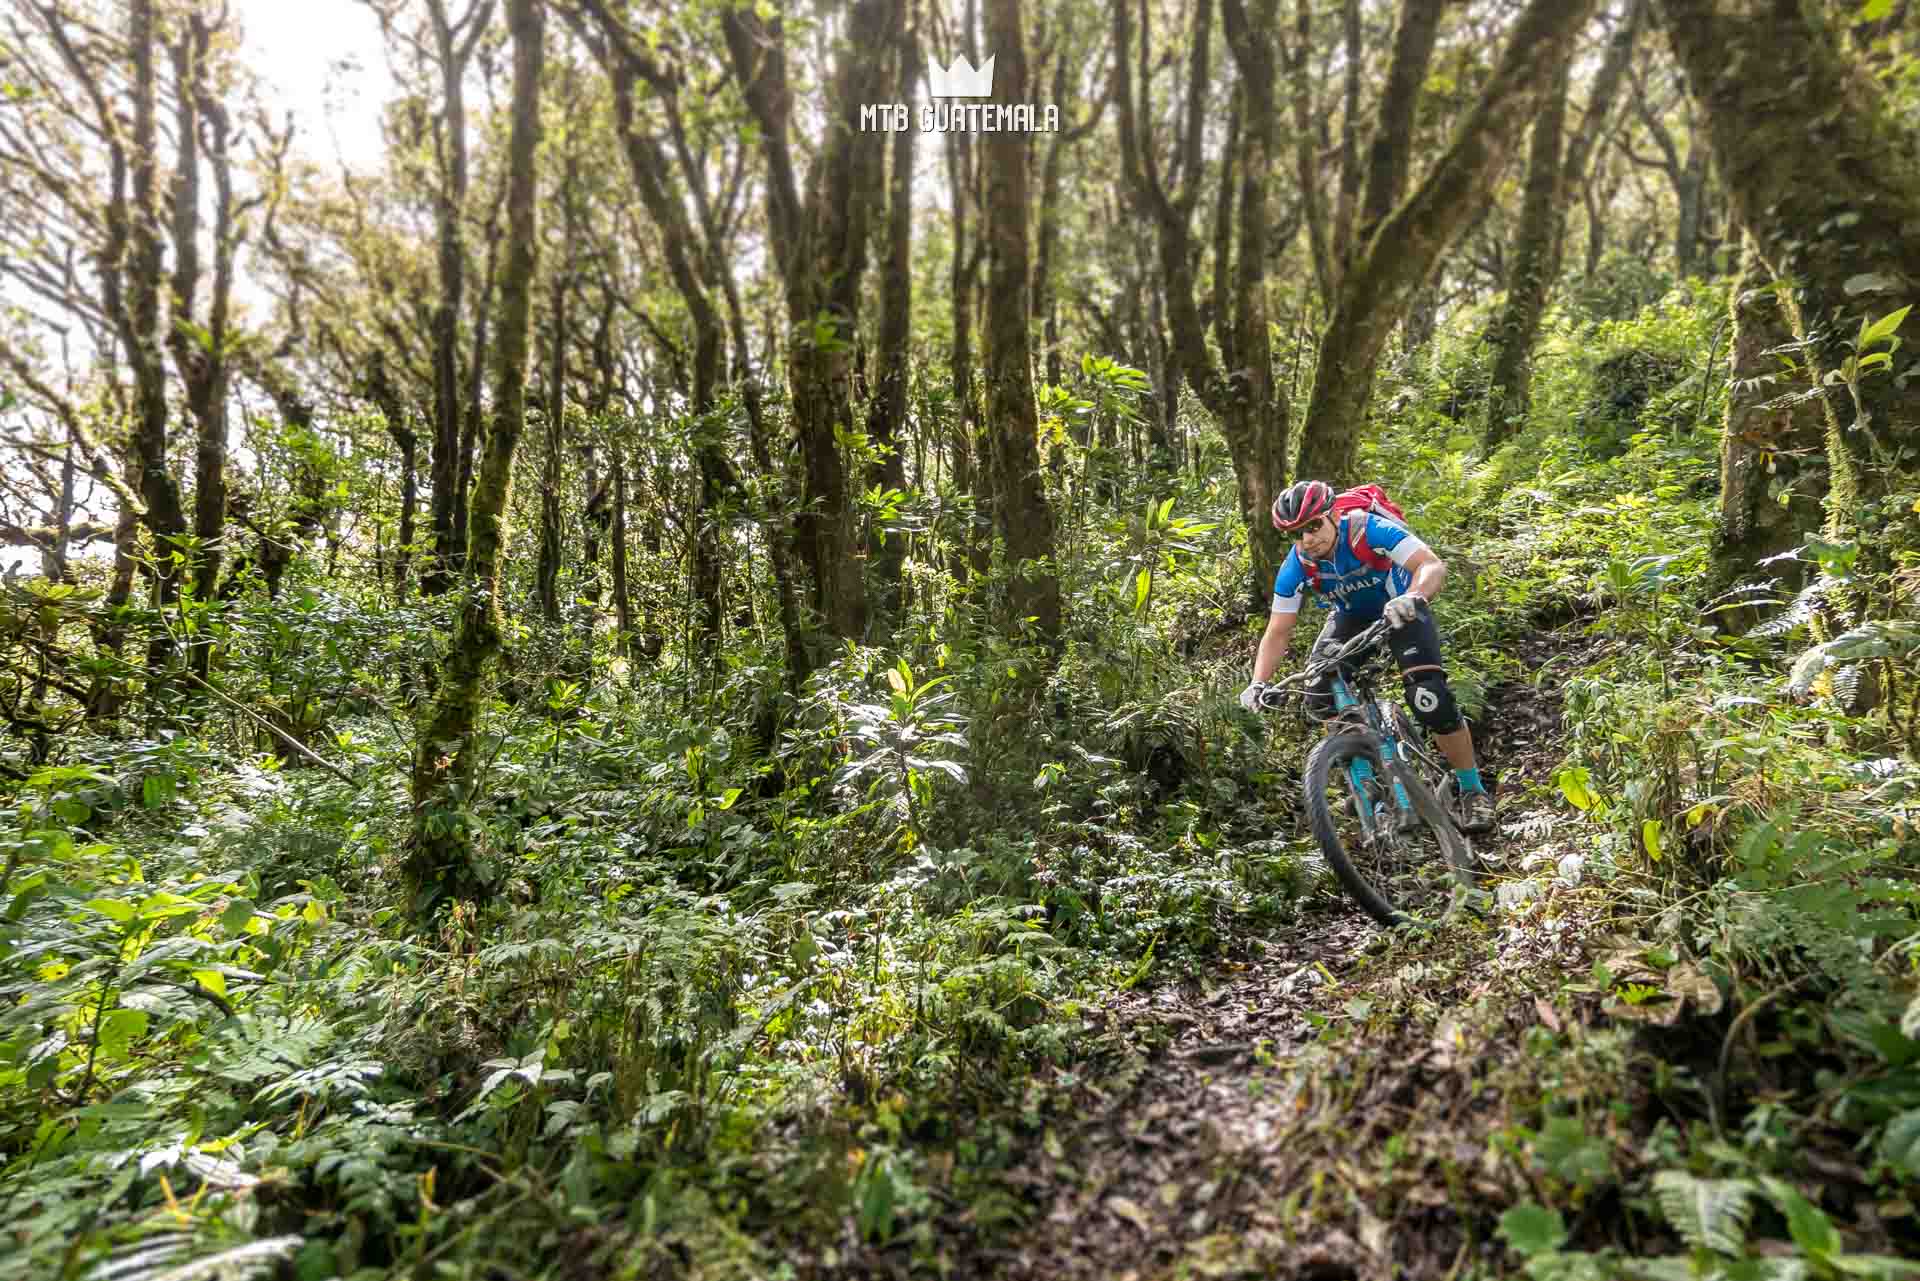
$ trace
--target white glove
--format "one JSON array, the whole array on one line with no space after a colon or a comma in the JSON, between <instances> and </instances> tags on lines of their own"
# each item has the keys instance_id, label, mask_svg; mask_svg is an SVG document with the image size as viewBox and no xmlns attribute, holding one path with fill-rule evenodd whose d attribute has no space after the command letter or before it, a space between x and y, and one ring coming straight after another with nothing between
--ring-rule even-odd
<instances>
[{"instance_id":1,"label":"white glove","mask_svg":"<svg viewBox=\"0 0 1920 1281\"><path fill-rule=\"evenodd\" d=\"M1417 617L1418 605L1426 603L1425 598L1417 592L1411 590L1393 598L1387 602L1382 615L1392 628L1397 630Z\"/></svg>"},{"instance_id":2,"label":"white glove","mask_svg":"<svg viewBox=\"0 0 1920 1281\"><path fill-rule=\"evenodd\" d=\"M1257 713L1261 710L1261 700L1267 688L1266 682L1254 681L1247 686L1240 696L1240 703L1248 712Z\"/></svg>"}]
</instances>

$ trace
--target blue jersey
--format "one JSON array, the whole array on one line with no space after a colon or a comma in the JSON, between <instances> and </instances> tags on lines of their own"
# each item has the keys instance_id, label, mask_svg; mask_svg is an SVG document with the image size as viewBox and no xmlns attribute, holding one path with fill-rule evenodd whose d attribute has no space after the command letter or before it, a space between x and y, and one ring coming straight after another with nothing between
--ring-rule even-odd
<instances>
[{"instance_id":1,"label":"blue jersey","mask_svg":"<svg viewBox=\"0 0 1920 1281\"><path fill-rule=\"evenodd\" d=\"M1331 555L1317 562L1319 580L1317 594L1333 610L1370 620L1379 618L1388 600L1406 591L1413 578L1405 563L1427 546L1403 525L1384 515L1353 511L1342 517ZM1276 574L1272 604L1273 613L1299 613L1309 583L1297 542ZM1351 546L1350 522L1365 519L1365 542L1373 551L1389 558L1393 564L1387 569L1376 569L1361 559Z\"/></svg>"}]
</instances>

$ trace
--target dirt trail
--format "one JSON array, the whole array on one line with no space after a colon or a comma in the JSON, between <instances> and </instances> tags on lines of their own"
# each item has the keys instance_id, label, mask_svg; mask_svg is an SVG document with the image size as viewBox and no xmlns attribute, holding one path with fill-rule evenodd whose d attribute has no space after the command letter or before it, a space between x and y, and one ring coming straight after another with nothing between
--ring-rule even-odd
<instances>
[{"instance_id":1,"label":"dirt trail","mask_svg":"<svg viewBox=\"0 0 1920 1281\"><path fill-rule=\"evenodd\" d=\"M1416 941L1391 940L1345 900L1333 900L1210 987L1119 994L1102 1012L1105 1072L1081 1063L1044 1081L1051 1119L1024 1161L1005 1177L1033 1214L1014 1242L957 1262L953 1275L1134 1281L1179 1277L1352 1278L1456 1276L1470 1254L1499 1255L1492 1233L1499 1209L1515 1200L1512 1169L1491 1152L1489 1135L1505 1118L1503 1101L1483 1086L1486 1064L1514 1054L1527 1027L1559 1020L1548 1000L1560 975L1585 964L1578 930L1567 921L1541 928L1508 909L1481 927ZM1527 803L1527 786L1547 783L1560 755L1558 694L1550 680L1491 689L1481 757L1503 779L1503 833L1487 852L1509 877L1548 882L1573 847L1556 842L1552 807ZM1521 654L1533 669L1553 651L1544 639Z\"/></svg>"}]
</instances>

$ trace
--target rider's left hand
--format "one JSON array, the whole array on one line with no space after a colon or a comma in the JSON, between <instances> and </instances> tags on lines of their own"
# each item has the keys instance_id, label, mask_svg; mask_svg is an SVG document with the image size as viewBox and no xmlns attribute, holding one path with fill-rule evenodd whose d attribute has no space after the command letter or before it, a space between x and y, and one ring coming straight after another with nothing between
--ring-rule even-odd
<instances>
[{"instance_id":1,"label":"rider's left hand","mask_svg":"<svg viewBox=\"0 0 1920 1281\"><path fill-rule=\"evenodd\" d=\"M1392 628L1397 630L1417 617L1419 605L1426 602L1418 592L1409 591L1388 601L1382 615Z\"/></svg>"}]
</instances>

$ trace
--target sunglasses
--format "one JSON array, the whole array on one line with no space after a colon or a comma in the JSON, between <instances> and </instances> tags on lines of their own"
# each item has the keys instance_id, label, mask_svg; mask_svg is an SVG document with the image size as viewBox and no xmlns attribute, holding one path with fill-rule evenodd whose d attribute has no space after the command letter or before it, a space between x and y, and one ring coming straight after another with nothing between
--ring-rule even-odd
<instances>
[{"instance_id":1,"label":"sunglasses","mask_svg":"<svg viewBox=\"0 0 1920 1281\"><path fill-rule=\"evenodd\" d=\"M1328 518L1321 516L1310 524L1292 533L1290 538L1296 543L1300 543L1319 532Z\"/></svg>"}]
</instances>

